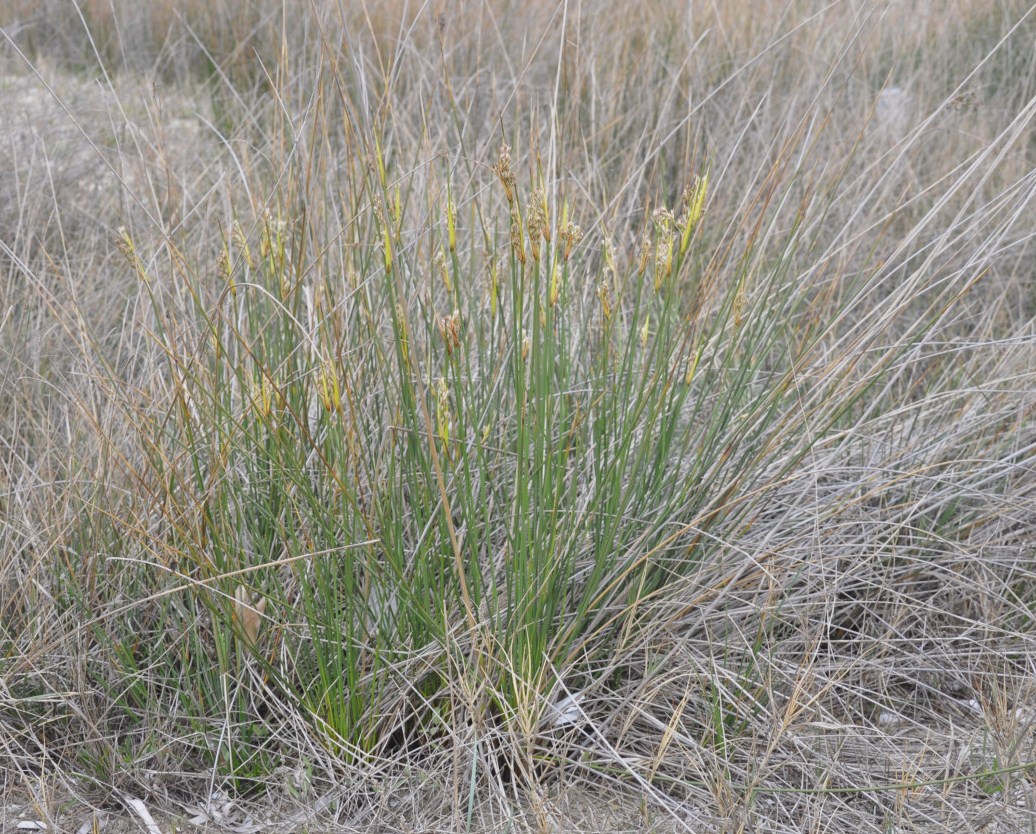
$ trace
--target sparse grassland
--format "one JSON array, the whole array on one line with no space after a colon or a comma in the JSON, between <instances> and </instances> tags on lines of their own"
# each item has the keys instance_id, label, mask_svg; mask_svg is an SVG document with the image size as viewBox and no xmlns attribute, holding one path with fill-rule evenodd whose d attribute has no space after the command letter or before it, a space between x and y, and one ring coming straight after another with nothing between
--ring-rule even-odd
<instances>
[{"instance_id":1,"label":"sparse grassland","mask_svg":"<svg viewBox=\"0 0 1036 834\"><path fill-rule=\"evenodd\" d=\"M1036 596L1036 137L1036 13L1026 1L688 3L548 0L458 3L0 1L0 697L0 775L35 817L61 825L61 798L101 806L139 796L154 810L248 830L661 831L1007 831L1036 829L1036 648L1033 625Z\"/></svg>"}]
</instances>

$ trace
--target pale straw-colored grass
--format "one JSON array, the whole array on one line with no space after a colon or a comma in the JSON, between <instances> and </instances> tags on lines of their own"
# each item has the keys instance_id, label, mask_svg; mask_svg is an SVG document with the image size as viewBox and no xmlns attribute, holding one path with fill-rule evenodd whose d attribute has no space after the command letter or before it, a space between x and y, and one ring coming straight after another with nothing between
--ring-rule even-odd
<instances>
[{"instance_id":1,"label":"pale straw-colored grass","mask_svg":"<svg viewBox=\"0 0 1036 834\"><path fill-rule=\"evenodd\" d=\"M1036 18L1026 2L773 2L745 4L597 3L154 3L41 1L0 6L0 487L0 751L6 788L36 799L39 816L77 828L55 795L100 804L142 795L157 814L192 810L224 824L369 830L1014 831L1033 827L1034 374L1033 189Z\"/></svg>"}]
</instances>

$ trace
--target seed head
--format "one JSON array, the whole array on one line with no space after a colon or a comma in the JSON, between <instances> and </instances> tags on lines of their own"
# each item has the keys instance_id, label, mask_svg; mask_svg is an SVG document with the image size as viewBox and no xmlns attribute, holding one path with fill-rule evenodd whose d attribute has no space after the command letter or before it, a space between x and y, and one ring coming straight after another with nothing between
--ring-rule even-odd
<instances>
[{"instance_id":1,"label":"seed head","mask_svg":"<svg viewBox=\"0 0 1036 834\"><path fill-rule=\"evenodd\" d=\"M258 381L253 378L250 387L251 400L253 406L264 420L271 416L275 398L275 390L266 373L260 369Z\"/></svg>"},{"instance_id":2,"label":"seed head","mask_svg":"<svg viewBox=\"0 0 1036 834\"><path fill-rule=\"evenodd\" d=\"M440 250L436 254L433 260L433 265L447 291L452 293L452 287L444 253Z\"/></svg>"},{"instance_id":3,"label":"seed head","mask_svg":"<svg viewBox=\"0 0 1036 834\"><path fill-rule=\"evenodd\" d=\"M328 413L341 413L341 399L340 386L337 373L332 363L328 359L323 359L317 374L318 392L321 402Z\"/></svg>"},{"instance_id":4,"label":"seed head","mask_svg":"<svg viewBox=\"0 0 1036 834\"><path fill-rule=\"evenodd\" d=\"M680 251L681 257L685 254L689 246L691 235L703 215L708 182L708 171L706 173L696 178L692 186L685 190L683 200L684 210L678 225L682 231Z\"/></svg>"},{"instance_id":5,"label":"seed head","mask_svg":"<svg viewBox=\"0 0 1036 834\"><path fill-rule=\"evenodd\" d=\"M456 251L456 207L453 201L451 192L448 187L447 192L446 216L448 244L451 253Z\"/></svg>"},{"instance_id":6,"label":"seed head","mask_svg":"<svg viewBox=\"0 0 1036 834\"><path fill-rule=\"evenodd\" d=\"M547 199L543 188L537 188L533 195L534 208L540 215L540 232L545 241L549 243L551 239L551 232Z\"/></svg>"},{"instance_id":7,"label":"seed head","mask_svg":"<svg viewBox=\"0 0 1036 834\"><path fill-rule=\"evenodd\" d=\"M446 381L441 377L436 380L435 390L436 404L436 420L439 437L448 454L449 446L451 418L450 414L449 391Z\"/></svg>"},{"instance_id":8,"label":"seed head","mask_svg":"<svg viewBox=\"0 0 1036 834\"><path fill-rule=\"evenodd\" d=\"M116 239L115 244L120 253L128 260L132 262L134 260L135 250L133 242L127 229L125 226L119 226L116 233Z\"/></svg>"},{"instance_id":9,"label":"seed head","mask_svg":"<svg viewBox=\"0 0 1036 834\"><path fill-rule=\"evenodd\" d=\"M688 365L688 367L684 379L685 384L690 385L695 377L697 367L702 354L700 349L692 358Z\"/></svg>"},{"instance_id":10,"label":"seed head","mask_svg":"<svg viewBox=\"0 0 1036 834\"><path fill-rule=\"evenodd\" d=\"M673 229L674 219L673 213L667 207L660 207L653 212L652 218L657 234L655 253L655 273L654 288L656 293L660 291L664 281L671 273L675 234Z\"/></svg>"},{"instance_id":11,"label":"seed head","mask_svg":"<svg viewBox=\"0 0 1036 834\"><path fill-rule=\"evenodd\" d=\"M128 231L125 226L119 226L115 242L116 247L125 258L135 272L137 276L145 285L149 285L149 277L142 261L137 253L132 239Z\"/></svg>"},{"instance_id":12,"label":"seed head","mask_svg":"<svg viewBox=\"0 0 1036 834\"><path fill-rule=\"evenodd\" d=\"M674 221L673 213L667 208L663 206L658 208L653 212L652 217L653 222L657 231L664 233L670 230Z\"/></svg>"},{"instance_id":13,"label":"seed head","mask_svg":"<svg viewBox=\"0 0 1036 834\"><path fill-rule=\"evenodd\" d=\"M583 233L581 229L578 225L568 222L562 229L560 233L560 237L563 243L563 258L566 262L571 254L572 250L583 238ZM606 254L606 261L608 256Z\"/></svg>"},{"instance_id":14,"label":"seed head","mask_svg":"<svg viewBox=\"0 0 1036 834\"><path fill-rule=\"evenodd\" d=\"M398 322L401 354L404 365L409 366L409 341L406 322L405 311L401 303L397 302L395 306L396 317Z\"/></svg>"},{"instance_id":15,"label":"seed head","mask_svg":"<svg viewBox=\"0 0 1036 834\"><path fill-rule=\"evenodd\" d=\"M672 270L673 250L675 235L671 229L666 229L660 233L656 248L655 265L655 277L654 288L656 292L660 291L663 283L670 275Z\"/></svg>"},{"instance_id":16,"label":"seed head","mask_svg":"<svg viewBox=\"0 0 1036 834\"><path fill-rule=\"evenodd\" d=\"M509 204L513 203L516 191L516 184L515 177L511 168L511 162L510 149L508 145L504 144L500 148L498 162L491 167L497 174L505 190L505 193Z\"/></svg>"},{"instance_id":17,"label":"seed head","mask_svg":"<svg viewBox=\"0 0 1036 834\"><path fill-rule=\"evenodd\" d=\"M232 225L232 239L238 248L244 258L249 269L255 269L255 263L243 229L239 221L235 219Z\"/></svg>"},{"instance_id":18,"label":"seed head","mask_svg":"<svg viewBox=\"0 0 1036 834\"><path fill-rule=\"evenodd\" d=\"M604 251L605 265L608 271L612 273L613 277L617 277L618 273L615 261L615 254L614 243L611 237L607 236L604 240Z\"/></svg>"},{"instance_id":19,"label":"seed head","mask_svg":"<svg viewBox=\"0 0 1036 834\"><path fill-rule=\"evenodd\" d=\"M742 282L737 291L733 303L733 310L735 326L739 327L743 324L746 302L746 295L744 283Z\"/></svg>"},{"instance_id":20,"label":"seed head","mask_svg":"<svg viewBox=\"0 0 1036 834\"><path fill-rule=\"evenodd\" d=\"M374 204L374 213L382 229L385 269L386 273L391 273L393 262L393 258L389 225L385 219L384 213L379 204Z\"/></svg>"},{"instance_id":21,"label":"seed head","mask_svg":"<svg viewBox=\"0 0 1036 834\"><path fill-rule=\"evenodd\" d=\"M533 194L527 227L531 253L535 261L540 259L540 238L549 241L550 235L546 207L546 199L543 189L537 188Z\"/></svg>"},{"instance_id":22,"label":"seed head","mask_svg":"<svg viewBox=\"0 0 1036 834\"><path fill-rule=\"evenodd\" d=\"M454 350L460 346L460 336L461 320L459 311L455 309L452 313L441 317L439 321L439 330L446 346L447 355L452 356Z\"/></svg>"},{"instance_id":23,"label":"seed head","mask_svg":"<svg viewBox=\"0 0 1036 834\"><path fill-rule=\"evenodd\" d=\"M601 282L597 288L596 293L601 305L603 315L606 321L611 319L612 312L612 308L610 288L606 282Z\"/></svg>"},{"instance_id":24,"label":"seed head","mask_svg":"<svg viewBox=\"0 0 1036 834\"><path fill-rule=\"evenodd\" d=\"M234 600L234 618L244 635L248 643L254 644L257 638L266 604L265 598L254 604L247 589L243 586L238 586L235 591Z\"/></svg>"},{"instance_id":25,"label":"seed head","mask_svg":"<svg viewBox=\"0 0 1036 834\"><path fill-rule=\"evenodd\" d=\"M228 287L233 298L237 296L237 287L236 282L233 277L229 254L228 250L224 247L217 257L217 270L220 278Z\"/></svg>"},{"instance_id":26,"label":"seed head","mask_svg":"<svg viewBox=\"0 0 1036 834\"><path fill-rule=\"evenodd\" d=\"M652 241L649 235L646 233L642 241L637 261L637 274L642 275L646 268L651 256Z\"/></svg>"},{"instance_id":27,"label":"seed head","mask_svg":"<svg viewBox=\"0 0 1036 834\"><path fill-rule=\"evenodd\" d=\"M394 194L394 200L391 207L392 211L392 217L394 224L397 229L400 227L402 219L402 210L401 187L397 184Z\"/></svg>"},{"instance_id":28,"label":"seed head","mask_svg":"<svg viewBox=\"0 0 1036 834\"><path fill-rule=\"evenodd\" d=\"M511 230L511 243L512 249L518 261L524 265L526 262L524 243L522 235L522 224L520 216L516 214L512 219Z\"/></svg>"}]
</instances>

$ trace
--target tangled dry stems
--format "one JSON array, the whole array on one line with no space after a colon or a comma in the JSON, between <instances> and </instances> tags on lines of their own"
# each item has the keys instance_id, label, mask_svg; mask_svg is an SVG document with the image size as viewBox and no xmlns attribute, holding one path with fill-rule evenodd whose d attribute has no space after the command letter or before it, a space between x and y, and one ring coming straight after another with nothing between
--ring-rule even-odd
<instances>
[{"instance_id":1,"label":"tangled dry stems","mask_svg":"<svg viewBox=\"0 0 1036 834\"><path fill-rule=\"evenodd\" d=\"M654 3L640 21L571 4L486 5L457 18L383 4L358 16L332 4L280 18L280 6L156 5L130 29L122 5L83 3L78 21L40 3L5 11L4 142L11 150L0 218L0 507L1 743L10 774L35 791L64 783L98 801L125 791L196 808L226 790L304 826L314 808L328 823L361 828L801 830L953 830L1031 827L1033 522L1032 54L1030 9L960 1L858 9L802 2L762 8L747 24L715 9L686 16ZM338 575L297 572L302 562L370 540L398 550L407 583L442 595L411 634L434 638L386 647L335 607ZM580 438L583 457L552 457L522 432L522 398L498 393L523 370L541 362L546 438ZM257 488L254 451L288 427L270 483L285 472L295 515L330 504L332 524L309 516L288 536L281 496ZM669 291L681 194L708 170L708 207ZM437 571L420 572L417 556L431 539L447 574L515 589L500 610L477 583L454 598ZM605 423L676 406L677 419L594 433L561 406L595 412ZM521 312L508 281L555 257L559 273L542 272L541 304ZM542 509L563 501L574 522L524 525L503 499ZM464 426L496 408L499 422L469 435L481 455L462 488ZM328 673L319 648L348 633L354 665ZM491 628L525 607L545 612L550 630ZM192 483L193 467L236 454L218 435L246 450L214 480ZM343 711L309 687L341 672ZM506 549L545 550L535 572L507 562ZM218 536L236 545L240 561L212 562ZM354 509L336 503L335 479L351 480ZM593 606L573 617L571 597L588 587ZM398 378L422 360L410 401ZM365 597L372 618L401 602ZM660 424L684 445L653 447ZM556 482L521 460L558 465ZM583 228L563 242L562 211ZM655 357L632 365L633 344Z\"/></svg>"}]
</instances>

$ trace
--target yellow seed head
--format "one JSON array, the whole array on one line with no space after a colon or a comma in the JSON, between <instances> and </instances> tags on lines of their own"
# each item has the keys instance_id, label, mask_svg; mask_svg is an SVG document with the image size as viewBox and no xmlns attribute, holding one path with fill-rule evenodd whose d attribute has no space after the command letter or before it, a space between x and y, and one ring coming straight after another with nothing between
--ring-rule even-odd
<instances>
[{"instance_id":1,"label":"yellow seed head","mask_svg":"<svg viewBox=\"0 0 1036 834\"><path fill-rule=\"evenodd\" d=\"M125 226L120 226L117 230L117 234L115 244L117 248L127 261L142 282L148 285L148 277L143 264L136 252L134 244L130 235Z\"/></svg>"},{"instance_id":2,"label":"yellow seed head","mask_svg":"<svg viewBox=\"0 0 1036 834\"><path fill-rule=\"evenodd\" d=\"M383 189L387 189L387 177L386 168L382 151L379 137L375 134L375 159L381 185Z\"/></svg>"},{"instance_id":3,"label":"yellow seed head","mask_svg":"<svg viewBox=\"0 0 1036 834\"><path fill-rule=\"evenodd\" d=\"M385 223L381 228L382 237L384 238L385 260L385 275L392 271L392 238L389 232L389 224Z\"/></svg>"},{"instance_id":4,"label":"yellow seed head","mask_svg":"<svg viewBox=\"0 0 1036 834\"><path fill-rule=\"evenodd\" d=\"M135 251L133 242L127 229L125 226L119 226L116 232L116 246L120 252L128 260L132 261Z\"/></svg>"},{"instance_id":5,"label":"yellow seed head","mask_svg":"<svg viewBox=\"0 0 1036 834\"><path fill-rule=\"evenodd\" d=\"M651 257L652 245L651 239L649 235L645 235L642 241L637 263L637 274L641 276L644 272Z\"/></svg>"},{"instance_id":6,"label":"yellow seed head","mask_svg":"<svg viewBox=\"0 0 1036 834\"><path fill-rule=\"evenodd\" d=\"M685 192L684 201L684 212L679 225L682 230L680 252L681 257L685 254L689 246L691 235L702 217L704 210L704 201L707 193L708 177L708 170L702 176L696 177L694 185Z\"/></svg>"},{"instance_id":7,"label":"yellow seed head","mask_svg":"<svg viewBox=\"0 0 1036 834\"><path fill-rule=\"evenodd\" d=\"M272 409L274 397L272 386L266 374L261 371L257 382L253 377L250 384L250 389L251 403L262 419L269 419Z\"/></svg>"},{"instance_id":8,"label":"yellow seed head","mask_svg":"<svg viewBox=\"0 0 1036 834\"><path fill-rule=\"evenodd\" d=\"M232 296L236 297L237 293L236 283L233 278L228 249L224 247L217 257L217 269L220 279L227 284Z\"/></svg>"},{"instance_id":9,"label":"yellow seed head","mask_svg":"<svg viewBox=\"0 0 1036 834\"><path fill-rule=\"evenodd\" d=\"M743 322L746 302L746 294L743 282L735 294L733 305L733 311L735 323L737 327L741 326Z\"/></svg>"},{"instance_id":10,"label":"yellow seed head","mask_svg":"<svg viewBox=\"0 0 1036 834\"><path fill-rule=\"evenodd\" d=\"M690 385L694 378L697 366L701 356L701 351L699 350L694 356L688 367L685 377L685 384Z\"/></svg>"},{"instance_id":11,"label":"yellow seed head","mask_svg":"<svg viewBox=\"0 0 1036 834\"><path fill-rule=\"evenodd\" d=\"M235 219L232 225L232 239L241 253L249 269L255 269L255 264L247 239L239 221ZM263 255L264 259L267 256Z\"/></svg>"},{"instance_id":12,"label":"yellow seed head","mask_svg":"<svg viewBox=\"0 0 1036 834\"><path fill-rule=\"evenodd\" d=\"M318 389L318 394L325 409L328 413L341 412L341 397L340 386L337 373L331 362L325 359L322 363L317 375Z\"/></svg>"},{"instance_id":13,"label":"yellow seed head","mask_svg":"<svg viewBox=\"0 0 1036 834\"><path fill-rule=\"evenodd\" d=\"M601 305L602 310L605 320L610 320L612 313L611 295L609 285L605 282L601 282L597 288L596 293Z\"/></svg>"},{"instance_id":14,"label":"yellow seed head","mask_svg":"<svg viewBox=\"0 0 1036 834\"><path fill-rule=\"evenodd\" d=\"M446 218L448 237L448 245L451 253L456 251L456 208L453 201L450 189L448 187L447 192Z\"/></svg>"}]
</instances>

